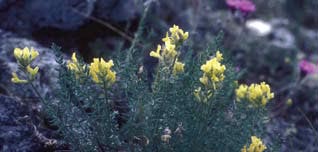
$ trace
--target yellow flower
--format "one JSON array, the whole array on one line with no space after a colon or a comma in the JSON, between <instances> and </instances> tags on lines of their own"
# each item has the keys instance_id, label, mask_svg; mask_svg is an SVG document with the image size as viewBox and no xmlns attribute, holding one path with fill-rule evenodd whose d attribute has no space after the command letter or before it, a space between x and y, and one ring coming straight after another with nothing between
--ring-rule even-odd
<instances>
[{"instance_id":1,"label":"yellow flower","mask_svg":"<svg viewBox=\"0 0 318 152\"><path fill-rule=\"evenodd\" d=\"M162 48L160 44L159 46L158 44L157 49L156 51L152 51L150 52L150 56L163 60L165 62L170 62L170 63L174 60L178 53L176 50L176 45L174 45L170 40L168 36L166 41L165 39L165 44L163 48Z\"/></svg>"},{"instance_id":2,"label":"yellow flower","mask_svg":"<svg viewBox=\"0 0 318 152\"><path fill-rule=\"evenodd\" d=\"M89 72L94 82L98 84L103 84L107 86L105 87L108 87L113 84L116 80L116 73L112 71L111 72L111 67L114 65L112 60L110 60L107 62L105 62L103 58L94 58L92 63L90 65L90 70Z\"/></svg>"},{"instance_id":3,"label":"yellow flower","mask_svg":"<svg viewBox=\"0 0 318 152\"><path fill-rule=\"evenodd\" d=\"M260 85L251 84L251 86L249 88L249 99L253 101L254 101L260 98L261 96L262 98L263 92L260 86Z\"/></svg>"},{"instance_id":4,"label":"yellow flower","mask_svg":"<svg viewBox=\"0 0 318 152\"><path fill-rule=\"evenodd\" d=\"M39 67L35 67L34 69L30 67L32 66L28 65L27 67L27 71L29 76L29 78L31 81L35 79L36 74L38 73Z\"/></svg>"},{"instance_id":5,"label":"yellow flower","mask_svg":"<svg viewBox=\"0 0 318 152\"><path fill-rule=\"evenodd\" d=\"M201 101L201 87L198 87L198 88L194 90L194 95L199 102Z\"/></svg>"},{"instance_id":6,"label":"yellow flower","mask_svg":"<svg viewBox=\"0 0 318 152\"><path fill-rule=\"evenodd\" d=\"M204 91L202 92L201 93L201 89L197 90L195 90L195 94L196 98L203 102L203 103L207 103L212 96L213 96L214 92L217 88L219 85L219 83L223 81L225 77L224 74L226 67L219 62L221 62L223 58L221 53L218 51L217 50L216 56L208 61L200 67L201 71L203 71L203 73L202 77L199 78L199 80L205 87Z\"/></svg>"},{"instance_id":7,"label":"yellow flower","mask_svg":"<svg viewBox=\"0 0 318 152\"><path fill-rule=\"evenodd\" d=\"M11 81L14 83L27 83L34 80L39 69L39 67L32 68L30 65L33 60L40 54L32 48L30 49L26 47L24 49L16 48L14 50L14 56L19 64L21 66L22 70L28 79L26 80L20 79L15 72L13 74L12 72L12 77Z\"/></svg>"},{"instance_id":8,"label":"yellow flower","mask_svg":"<svg viewBox=\"0 0 318 152\"><path fill-rule=\"evenodd\" d=\"M78 71L78 68L76 64L70 61L68 61L67 64L67 68L70 70L74 71Z\"/></svg>"},{"instance_id":9,"label":"yellow flower","mask_svg":"<svg viewBox=\"0 0 318 152\"><path fill-rule=\"evenodd\" d=\"M18 78L17 74L14 72L13 71L11 81L14 83L29 83L27 82L29 81L25 80Z\"/></svg>"},{"instance_id":10,"label":"yellow flower","mask_svg":"<svg viewBox=\"0 0 318 152\"><path fill-rule=\"evenodd\" d=\"M225 65L223 65L219 62L224 58L222 58L222 54L218 51L216 57L213 58L207 61L206 62L206 63L201 66L201 70L204 72L202 77L200 78L200 82L204 85L209 87L213 87L215 90L215 84L224 80L225 76L224 77L224 72L226 69ZM212 84L212 86L208 86L211 84Z\"/></svg>"},{"instance_id":11,"label":"yellow flower","mask_svg":"<svg viewBox=\"0 0 318 152\"><path fill-rule=\"evenodd\" d=\"M152 51L150 52L150 56L160 59L162 58L160 53L161 51L161 46L159 45L158 44L157 49L156 51Z\"/></svg>"},{"instance_id":12,"label":"yellow flower","mask_svg":"<svg viewBox=\"0 0 318 152\"><path fill-rule=\"evenodd\" d=\"M166 34L166 38L165 36L162 40L163 42L167 42L171 40L170 39L168 32Z\"/></svg>"},{"instance_id":13,"label":"yellow flower","mask_svg":"<svg viewBox=\"0 0 318 152\"><path fill-rule=\"evenodd\" d=\"M179 73L182 73L184 70L184 64L180 62L177 60L176 59L173 69L173 75L175 75Z\"/></svg>"},{"instance_id":14,"label":"yellow flower","mask_svg":"<svg viewBox=\"0 0 318 152\"><path fill-rule=\"evenodd\" d=\"M274 98L274 93L271 92L270 87L269 85L264 82L259 83L261 84L252 84L249 86L248 86L244 84L239 86L239 88L235 90L236 94L236 97L237 101L243 100L245 99L247 100L255 106L256 106L260 105L265 106L269 100Z\"/></svg>"},{"instance_id":15,"label":"yellow flower","mask_svg":"<svg viewBox=\"0 0 318 152\"><path fill-rule=\"evenodd\" d=\"M151 56L159 59L159 63L161 68L169 69L168 71L172 72L173 75L177 75L176 74L184 71L184 64L178 61L178 57L179 53L177 49L178 49L181 44L182 46L183 41L187 39L189 35L188 32L185 32L177 26L173 25L166 34L166 35L162 40L164 43L164 45L158 45L156 51L151 51L149 55Z\"/></svg>"},{"instance_id":16,"label":"yellow flower","mask_svg":"<svg viewBox=\"0 0 318 152\"><path fill-rule=\"evenodd\" d=\"M78 66L78 62L76 57L76 53L74 52L72 55L71 62L70 60L67 62L67 66L69 70L75 71L79 71Z\"/></svg>"},{"instance_id":17,"label":"yellow flower","mask_svg":"<svg viewBox=\"0 0 318 152\"><path fill-rule=\"evenodd\" d=\"M288 106L292 106L293 102L294 101L290 98L289 97L287 101L286 102L286 103Z\"/></svg>"},{"instance_id":18,"label":"yellow flower","mask_svg":"<svg viewBox=\"0 0 318 152\"><path fill-rule=\"evenodd\" d=\"M262 139L260 139L255 136L251 136L251 139L252 141L249 147L247 148L246 144L241 150L241 152L262 152L267 149L266 145L264 145L262 141L260 140Z\"/></svg>"},{"instance_id":19,"label":"yellow flower","mask_svg":"<svg viewBox=\"0 0 318 152\"><path fill-rule=\"evenodd\" d=\"M241 152L247 152L246 145L244 145L244 146L241 150Z\"/></svg>"},{"instance_id":20,"label":"yellow flower","mask_svg":"<svg viewBox=\"0 0 318 152\"><path fill-rule=\"evenodd\" d=\"M78 63L77 56L76 58L76 54L77 53L73 52L72 57L73 58L71 58L73 63Z\"/></svg>"},{"instance_id":21,"label":"yellow flower","mask_svg":"<svg viewBox=\"0 0 318 152\"><path fill-rule=\"evenodd\" d=\"M116 73L112 71L108 71L108 73L106 77L106 81L111 82L109 83L114 83L116 80Z\"/></svg>"},{"instance_id":22,"label":"yellow flower","mask_svg":"<svg viewBox=\"0 0 318 152\"><path fill-rule=\"evenodd\" d=\"M210 72L212 68L212 64L209 64L211 63L207 61L206 64L201 65L201 70L205 73L209 73Z\"/></svg>"},{"instance_id":23,"label":"yellow flower","mask_svg":"<svg viewBox=\"0 0 318 152\"><path fill-rule=\"evenodd\" d=\"M182 33L182 39L184 40L188 39L189 35L188 31L187 33L186 31L183 35Z\"/></svg>"},{"instance_id":24,"label":"yellow flower","mask_svg":"<svg viewBox=\"0 0 318 152\"><path fill-rule=\"evenodd\" d=\"M209 81L207 76L205 75L204 75L199 79L200 81L200 82L206 86L208 85L208 81Z\"/></svg>"},{"instance_id":25,"label":"yellow flower","mask_svg":"<svg viewBox=\"0 0 318 152\"><path fill-rule=\"evenodd\" d=\"M21 66L25 67L31 63L39 54L39 53L32 48L30 49L26 47L23 50L19 48L15 48L14 51L14 55L16 59Z\"/></svg>"},{"instance_id":26,"label":"yellow flower","mask_svg":"<svg viewBox=\"0 0 318 152\"><path fill-rule=\"evenodd\" d=\"M246 97L248 90L248 86L244 84L242 85L240 85L238 89L236 89L235 93L236 91L236 97L239 102L241 98L242 99Z\"/></svg>"},{"instance_id":27,"label":"yellow flower","mask_svg":"<svg viewBox=\"0 0 318 152\"><path fill-rule=\"evenodd\" d=\"M169 31L171 32L171 36L174 42L175 43L179 42L180 40L182 41L186 41L184 40L188 39L189 34L187 33L189 32L185 32L181 29L178 28L180 27L176 25L172 25L174 26L170 28Z\"/></svg>"},{"instance_id":28,"label":"yellow flower","mask_svg":"<svg viewBox=\"0 0 318 152\"><path fill-rule=\"evenodd\" d=\"M218 50L216 53L216 57L217 61L221 62L223 59L223 57L222 52L221 54Z\"/></svg>"},{"instance_id":29,"label":"yellow flower","mask_svg":"<svg viewBox=\"0 0 318 152\"><path fill-rule=\"evenodd\" d=\"M164 58L167 60L174 60L174 59L178 53L177 54L176 47L176 46L169 41L168 41L166 42L165 43L165 49L163 51Z\"/></svg>"},{"instance_id":30,"label":"yellow flower","mask_svg":"<svg viewBox=\"0 0 318 152\"><path fill-rule=\"evenodd\" d=\"M86 66L84 65L82 65L78 62L75 51L72 55L71 62L70 59L67 63L67 65L68 69L74 72L77 79L81 76L80 75L84 74L85 68Z\"/></svg>"}]
</instances>

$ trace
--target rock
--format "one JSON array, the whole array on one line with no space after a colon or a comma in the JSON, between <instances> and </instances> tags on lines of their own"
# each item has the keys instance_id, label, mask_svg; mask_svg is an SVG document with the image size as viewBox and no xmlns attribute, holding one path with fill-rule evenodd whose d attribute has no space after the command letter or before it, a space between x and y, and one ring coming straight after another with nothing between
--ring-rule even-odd
<instances>
[{"instance_id":1,"label":"rock","mask_svg":"<svg viewBox=\"0 0 318 152\"><path fill-rule=\"evenodd\" d=\"M292 95L291 93L292 104L285 106L285 101L277 101L280 102L278 106L274 112L279 114L274 119L273 117L273 122L269 124L269 133L274 137L278 135L282 138L281 149L282 152L295 151L304 151L313 152L318 151L317 139L318 119L318 96L317 92L318 88L317 82L318 82L318 74L309 74L304 77L293 91Z\"/></svg>"},{"instance_id":2,"label":"rock","mask_svg":"<svg viewBox=\"0 0 318 152\"><path fill-rule=\"evenodd\" d=\"M285 15L284 5L286 0L271 0L261 1L255 0L257 1L253 1L256 5L256 9L257 9L253 14L253 16L256 16L258 18L270 18L274 17L283 16Z\"/></svg>"},{"instance_id":3,"label":"rock","mask_svg":"<svg viewBox=\"0 0 318 152\"><path fill-rule=\"evenodd\" d=\"M317 44L318 38L318 30L309 29L305 28L300 28L300 31L296 34L298 34L297 36L298 42L302 50L307 52L311 52L313 53L318 51L318 42Z\"/></svg>"},{"instance_id":4,"label":"rock","mask_svg":"<svg viewBox=\"0 0 318 152\"><path fill-rule=\"evenodd\" d=\"M96 7L94 11L94 15L96 15L96 17L100 17L100 18L117 22L123 21L127 21L132 19L136 17L137 16L137 12L139 12L137 5L135 1L119 0L106 0L100 1L102 0L97 0L95 5Z\"/></svg>"},{"instance_id":5,"label":"rock","mask_svg":"<svg viewBox=\"0 0 318 152\"><path fill-rule=\"evenodd\" d=\"M7 152L11 152L15 151L19 152L30 151L44 151L44 144L38 136L39 132L36 131L32 123L30 123L32 118L30 115L30 109L25 105L20 102L16 99L11 97L0 95L0 151Z\"/></svg>"},{"instance_id":6,"label":"rock","mask_svg":"<svg viewBox=\"0 0 318 152\"><path fill-rule=\"evenodd\" d=\"M0 0L0 17L1 21L0 26L2 28L26 33L31 32L39 28L46 27L51 27L59 29L68 30L73 30L83 25L88 20L86 16L94 16L105 19L109 19L113 21L126 21L135 17L136 13L135 5L133 1L117 0L105 0L101 1L93 0L56 0L52 1L34 0L25 1L13 0Z\"/></svg>"},{"instance_id":7,"label":"rock","mask_svg":"<svg viewBox=\"0 0 318 152\"><path fill-rule=\"evenodd\" d=\"M276 46L280 48L287 49L291 49L296 48L295 38L293 34L286 28L280 27L282 28L275 28L272 33L273 38L271 42L274 46Z\"/></svg>"},{"instance_id":8,"label":"rock","mask_svg":"<svg viewBox=\"0 0 318 152\"><path fill-rule=\"evenodd\" d=\"M281 152L300 151L313 152L318 151L318 147L316 143L317 142L316 140L317 136L314 130L308 126L296 126L295 123L289 122L281 118L273 118L271 122L267 127L268 137L265 139L270 142L268 143L274 144L278 142L281 144L279 148Z\"/></svg>"},{"instance_id":9,"label":"rock","mask_svg":"<svg viewBox=\"0 0 318 152\"><path fill-rule=\"evenodd\" d=\"M295 37L288 28L288 26L275 24L270 24L271 28L270 32L266 35L261 35L256 32L245 27L244 24L239 24L241 23L235 21L234 17L230 15L226 18L221 18L220 24L214 24L211 29L221 29L224 33L224 47L232 54L237 65L242 68L247 68L248 73L243 76L246 83L251 83L257 81L265 81L269 83L274 85L273 88L280 87L283 85L288 84L292 79L292 77L286 77L286 75L290 75L294 72L294 68L292 64L285 62L286 58L291 59L295 58L297 49L299 50L296 44Z\"/></svg>"},{"instance_id":10,"label":"rock","mask_svg":"<svg viewBox=\"0 0 318 152\"><path fill-rule=\"evenodd\" d=\"M64 29L71 29L82 25L85 19L84 17L77 14L71 9L76 9L86 14L90 15L93 10L94 1L89 1L73 0L69 1L59 0L50 1L34 0L29 1L14 1L9 4L3 9L0 9L0 17L3 22L1 23L1 27L7 29L21 31L25 30L30 31L34 30L40 27L52 27Z\"/></svg>"},{"instance_id":11,"label":"rock","mask_svg":"<svg viewBox=\"0 0 318 152\"><path fill-rule=\"evenodd\" d=\"M2 10L7 8L5 7L7 7L16 1L17 0L0 0L0 9Z\"/></svg>"},{"instance_id":12,"label":"rock","mask_svg":"<svg viewBox=\"0 0 318 152\"><path fill-rule=\"evenodd\" d=\"M267 22L264 21L259 19L253 19L251 20L247 20L245 24L246 28L252 31L254 31L254 33L258 36L265 36L269 34L271 31L272 33L272 25Z\"/></svg>"},{"instance_id":13,"label":"rock","mask_svg":"<svg viewBox=\"0 0 318 152\"><path fill-rule=\"evenodd\" d=\"M13 50L17 47L21 48L28 47L32 47L39 52L40 56L39 54L38 58L31 64L39 66L40 70L39 69L38 79L35 80L36 85L41 94L41 95L45 96L52 92L52 90L56 85L58 73L55 69L56 69L58 65L55 61L55 56L53 51L47 48L43 47L37 43L31 40L24 38L19 37L11 33L0 30L0 62L1 66L0 83L0 90L2 90L2 93L8 94L13 96L26 97L34 97L33 93L30 89L30 86L22 84L13 84L11 81L12 72L18 71L18 66L15 59L13 55Z\"/></svg>"},{"instance_id":14,"label":"rock","mask_svg":"<svg viewBox=\"0 0 318 152\"><path fill-rule=\"evenodd\" d=\"M307 28L317 29L318 23L318 16L317 11L318 5L318 1L314 0L301 0L303 1L295 0L286 0L285 4L286 6L286 14L293 20L294 20L303 26Z\"/></svg>"}]
</instances>

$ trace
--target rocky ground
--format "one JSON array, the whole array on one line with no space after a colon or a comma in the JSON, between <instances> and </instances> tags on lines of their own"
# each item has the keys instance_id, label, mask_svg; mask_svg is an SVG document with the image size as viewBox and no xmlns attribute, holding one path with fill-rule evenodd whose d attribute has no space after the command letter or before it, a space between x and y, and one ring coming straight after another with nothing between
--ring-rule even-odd
<instances>
[{"instance_id":1,"label":"rocky ground","mask_svg":"<svg viewBox=\"0 0 318 152\"><path fill-rule=\"evenodd\" d=\"M265 80L272 84L277 95L272 114L273 119L268 128L269 135L268 142L273 135L279 135L283 142L281 151L318 151L317 137L318 121L317 86L311 86L318 82L318 77L301 75L297 66L298 59L317 55L318 45L318 18L317 13L313 13L318 4L314 1L306 0L301 3L296 0L270 0L266 2L256 1L257 11L245 17L240 16L227 8L224 2L213 3L209 1L199 0L150 2L115 0L106 0L102 1L94 0L59 0L51 1L31 0L27 1L13 0L0 0L0 87L0 151L47 151L59 149L68 149L65 145L58 143L59 136L54 129L45 125L45 117L41 110L41 106L31 90L27 87L11 84L11 73L17 69L13 55L13 48L31 46L41 53L40 58L36 60L35 64L40 66L40 81L37 85L44 96L49 96L56 82L56 63L54 59L54 53L49 48L53 41L69 51L64 51L66 56L72 49L77 50L88 60L93 56L104 52L95 52L101 48L105 50L114 50L118 44L125 43L124 47L129 46L130 42L109 28L105 23L112 25L119 29L125 29L126 34L132 37L138 26L138 21L142 15L144 6L151 2L150 19L146 22L147 30L152 29L155 34L149 37L149 41L158 41L163 32L162 27L166 28L175 23L187 29L193 37L192 41L198 45L192 46L198 50L204 49L209 42L216 37L217 33L222 30L224 34L224 48L232 55L238 68L247 68L248 72L241 81L250 82ZM264 33L259 32L257 27L247 25L248 21L254 21L258 19L265 23L271 29ZM287 97L292 97L294 102L292 106L285 105ZM301 12L302 13L290 13L290 9ZM290 89L293 84L298 86ZM100 24L99 19L105 22Z\"/></svg>"}]
</instances>

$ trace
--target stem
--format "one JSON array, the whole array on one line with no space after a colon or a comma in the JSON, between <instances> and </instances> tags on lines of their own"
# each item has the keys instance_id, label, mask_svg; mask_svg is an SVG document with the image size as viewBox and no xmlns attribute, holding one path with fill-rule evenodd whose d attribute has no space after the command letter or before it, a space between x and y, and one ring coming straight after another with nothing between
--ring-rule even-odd
<instances>
[{"instance_id":1,"label":"stem","mask_svg":"<svg viewBox=\"0 0 318 152\"><path fill-rule=\"evenodd\" d=\"M31 87L36 94L40 99L42 103L46 103L46 100L41 96L39 92L33 84L33 82L28 83L32 86Z\"/></svg>"},{"instance_id":2,"label":"stem","mask_svg":"<svg viewBox=\"0 0 318 152\"><path fill-rule=\"evenodd\" d=\"M19 65L19 70L21 70L25 76L28 82L30 82L29 85L30 83L31 87L35 93L40 99L42 103L46 103L46 101L41 95L34 85L33 83L34 79L29 78L31 77L28 72L27 70L27 66Z\"/></svg>"},{"instance_id":3,"label":"stem","mask_svg":"<svg viewBox=\"0 0 318 152\"><path fill-rule=\"evenodd\" d=\"M109 105L108 100L107 89L106 82L103 82L104 97L105 103L107 105L107 109L109 113L110 112L108 115L109 115L108 119L110 120L108 120L111 126L112 126L112 120L111 113L112 110L110 104ZM114 129L113 131L113 127L110 128L112 133L113 133Z\"/></svg>"},{"instance_id":4,"label":"stem","mask_svg":"<svg viewBox=\"0 0 318 152\"><path fill-rule=\"evenodd\" d=\"M169 77L170 77L173 71L174 66L178 56L176 55L174 58L174 59L171 66L168 68L170 69L169 73Z\"/></svg>"},{"instance_id":5,"label":"stem","mask_svg":"<svg viewBox=\"0 0 318 152\"><path fill-rule=\"evenodd\" d=\"M104 99L106 103L105 103L107 107L106 106L107 110L108 116L107 115L109 125L110 125L111 134L115 136L116 136L116 141L118 136L116 125L115 127L115 122L113 125L112 112L113 110L111 105L108 101L108 92L107 87L108 89L107 85L107 81L103 81L104 98ZM109 146L109 147L113 148L110 146ZM103 130L105 129L104 127Z\"/></svg>"},{"instance_id":6,"label":"stem","mask_svg":"<svg viewBox=\"0 0 318 152\"><path fill-rule=\"evenodd\" d=\"M107 91L106 83L104 80L103 84L104 98L106 104L108 104L108 100Z\"/></svg>"}]
</instances>

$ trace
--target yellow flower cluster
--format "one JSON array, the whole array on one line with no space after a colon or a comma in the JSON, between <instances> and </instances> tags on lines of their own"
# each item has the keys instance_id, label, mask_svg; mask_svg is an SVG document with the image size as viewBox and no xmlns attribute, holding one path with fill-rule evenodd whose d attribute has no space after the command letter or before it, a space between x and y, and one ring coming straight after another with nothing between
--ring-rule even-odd
<instances>
[{"instance_id":1,"label":"yellow flower cluster","mask_svg":"<svg viewBox=\"0 0 318 152\"><path fill-rule=\"evenodd\" d=\"M75 51L72 55L71 61L70 59L67 63L67 65L68 69L74 72L77 79L84 73L86 65L85 67L85 65L82 65L78 62Z\"/></svg>"},{"instance_id":2,"label":"yellow flower cluster","mask_svg":"<svg viewBox=\"0 0 318 152\"><path fill-rule=\"evenodd\" d=\"M179 73L182 73L184 70L184 64L183 63L178 61L177 59L176 61L173 68L173 75L175 75Z\"/></svg>"},{"instance_id":3,"label":"yellow flower cluster","mask_svg":"<svg viewBox=\"0 0 318 152\"><path fill-rule=\"evenodd\" d=\"M14 55L19 64L24 67L28 66L39 54L39 53L32 48L30 49L26 47L24 49L16 48L14 50Z\"/></svg>"},{"instance_id":4,"label":"yellow flower cluster","mask_svg":"<svg viewBox=\"0 0 318 152\"><path fill-rule=\"evenodd\" d=\"M252 142L248 148L247 148L246 144L241 150L241 152L262 152L267 149L267 148L260 139L255 136L251 136L251 138Z\"/></svg>"},{"instance_id":5,"label":"yellow flower cluster","mask_svg":"<svg viewBox=\"0 0 318 152\"><path fill-rule=\"evenodd\" d=\"M223 81L225 77L224 74L224 72L226 69L225 65L223 65L219 62L221 62L223 58L221 53L218 51L217 50L216 56L213 58L205 62L207 63L201 66L201 70L204 72L202 77L199 79L201 83L209 88L217 89L216 88L216 83Z\"/></svg>"},{"instance_id":6,"label":"yellow flower cluster","mask_svg":"<svg viewBox=\"0 0 318 152\"><path fill-rule=\"evenodd\" d=\"M166 36L166 37L162 39L164 43L165 42L169 42L173 44L176 44L181 43L186 40L188 39L189 35L189 33L187 32L185 32L176 25L172 25L174 26L169 29L169 30L171 33L170 37L167 31Z\"/></svg>"},{"instance_id":7,"label":"yellow flower cluster","mask_svg":"<svg viewBox=\"0 0 318 152\"><path fill-rule=\"evenodd\" d=\"M177 26L175 25L172 26L166 34L166 37L161 40L164 42L164 45L158 45L156 51L152 51L150 52L150 56L154 57L159 59L159 62L168 66L173 65L173 74L175 75L184 71L184 65L183 63L178 61L178 54L177 49L184 41L188 39L189 33L187 32L185 32ZM170 31L170 36L169 34Z\"/></svg>"},{"instance_id":8,"label":"yellow flower cluster","mask_svg":"<svg viewBox=\"0 0 318 152\"><path fill-rule=\"evenodd\" d=\"M31 62L35 60L35 58L40 54L32 48L30 49L26 47L24 49L16 48L14 50L14 55L21 69L26 75L27 79L20 79L15 71L14 73L13 71L11 81L14 83L27 83L34 80L39 69L39 67L32 68L30 64L31 64Z\"/></svg>"},{"instance_id":9,"label":"yellow flower cluster","mask_svg":"<svg viewBox=\"0 0 318 152\"><path fill-rule=\"evenodd\" d=\"M194 90L194 95L196 99L200 102L207 103L210 97L211 98L213 94L214 89L215 91L217 87L217 83L222 82L224 79L225 78L224 73L226 69L225 65L223 65L220 63L223 59L222 54L218 51L217 50L215 57L207 61L206 62L205 64L201 65L201 69L203 72L203 74L201 78L199 79L201 83L205 86L204 90L201 90L201 87L198 87L198 88Z\"/></svg>"},{"instance_id":10,"label":"yellow flower cluster","mask_svg":"<svg viewBox=\"0 0 318 152\"><path fill-rule=\"evenodd\" d=\"M106 85L106 87L108 87L113 84L116 80L116 73L110 69L114 65L112 60L110 60L107 62L102 58L94 58L92 64L91 62L90 67L89 74L90 74L92 78L95 83L100 84Z\"/></svg>"},{"instance_id":11,"label":"yellow flower cluster","mask_svg":"<svg viewBox=\"0 0 318 152\"><path fill-rule=\"evenodd\" d=\"M265 106L270 99L274 98L274 93L272 93L269 85L264 82L259 83L261 84L252 84L249 86L248 86L244 84L240 85L238 89L236 89L236 95L237 101L243 100L245 99L252 103L255 106L261 105Z\"/></svg>"},{"instance_id":12,"label":"yellow flower cluster","mask_svg":"<svg viewBox=\"0 0 318 152\"><path fill-rule=\"evenodd\" d=\"M174 66L173 67L173 75L178 75L176 74L180 73L184 72L184 64L181 62L175 62Z\"/></svg>"}]
</instances>

